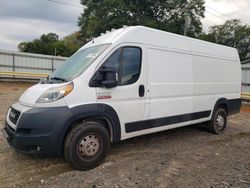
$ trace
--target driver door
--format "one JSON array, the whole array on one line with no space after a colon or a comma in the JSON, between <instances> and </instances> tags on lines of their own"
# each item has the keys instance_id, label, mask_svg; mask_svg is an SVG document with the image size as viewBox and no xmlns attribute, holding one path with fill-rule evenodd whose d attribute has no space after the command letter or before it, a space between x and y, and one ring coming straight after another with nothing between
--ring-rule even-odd
<instances>
[{"instance_id":1,"label":"driver door","mask_svg":"<svg viewBox=\"0 0 250 188\"><path fill-rule=\"evenodd\" d=\"M113 107L117 114L119 118L121 127L121 139L124 139L133 136L139 132L137 131L132 131L125 128L125 124L144 120L146 118L145 109L145 104L147 96L147 65L145 59L144 60L143 47L141 46L133 46L129 45L116 48L111 54L105 61L102 66L103 68L110 67L115 68L117 75L118 85L112 88L98 87L96 88L97 98L97 103L104 103L109 105Z\"/></svg>"}]
</instances>

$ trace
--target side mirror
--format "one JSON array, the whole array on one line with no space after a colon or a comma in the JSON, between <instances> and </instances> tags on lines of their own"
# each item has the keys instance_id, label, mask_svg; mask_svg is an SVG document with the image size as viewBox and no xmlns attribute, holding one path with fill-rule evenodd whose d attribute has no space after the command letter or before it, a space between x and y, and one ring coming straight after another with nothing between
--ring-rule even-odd
<instances>
[{"instance_id":1,"label":"side mirror","mask_svg":"<svg viewBox=\"0 0 250 188\"><path fill-rule=\"evenodd\" d=\"M118 78L116 69L111 67L104 67L97 71L90 81L89 84L90 87L104 87L109 88L116 87L118 84Z\"/></svg>"},{"instance_id":2,"label":"side mirror","mask_svg":"<svg viewBox=\"0 0 250 188\"><path fill-rule=\"evenodd\" d=\"M105 67L98 71L102 74L100 75L103 75L103 79L101 81L101 85L107 88L109 88L116 87L118 84L117 76L117 72L115 68L109 67Z\"/></svg>"}]
</instances>

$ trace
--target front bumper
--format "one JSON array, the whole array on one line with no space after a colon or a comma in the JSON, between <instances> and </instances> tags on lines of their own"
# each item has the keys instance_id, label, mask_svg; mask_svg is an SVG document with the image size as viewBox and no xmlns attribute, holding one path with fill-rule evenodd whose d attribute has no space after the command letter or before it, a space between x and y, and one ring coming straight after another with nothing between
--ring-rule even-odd
<instances>
[{"instance_id":1,"label":"front bumper","mask_svg":"<svg viewBox=\"0 0 250 188\"><path fill-rule=\"evenodd\" d=\"M4 129L2 131L9 144L15 148L18 151L26 153L39 153L44 154L50 156L56 156L61 154L63 145L64 136L67 130L67 124L73 116L71 111L68 107L65 106L61 107L35 108L31 108L23 112L19 109L14 109L21 111L21 114L15 127L9 125L9 117L7 116ZM14 105L13 109L15 107L18 105Z\"/></svg>"},{"instance_id":2,"label":"front bumper","mask_svg":"<svg viewBox=\"0 0 250 188\"><path fill-rule=\"evenodd\" d=\"M45 139L41 137L36 137L36 139L32 139L24 136L16 135L14 130L6 123L5 126L1 131L3 135L11 146L17 151L19 152L26 153L40 153L41 151L41 145L39 144L43 143ZM34 140L38 140L38 142L36 141Z\"/></svg>"}]
</instances>

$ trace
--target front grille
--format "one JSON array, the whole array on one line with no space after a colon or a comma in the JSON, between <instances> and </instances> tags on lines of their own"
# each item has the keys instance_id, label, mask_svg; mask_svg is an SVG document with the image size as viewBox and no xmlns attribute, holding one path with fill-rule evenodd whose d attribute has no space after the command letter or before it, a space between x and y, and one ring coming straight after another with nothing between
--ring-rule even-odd
<instances>
[{"instance_id":1,"label":"front grille","mask_svg":"<svg viewBox=\"0 0 250 188\"><path fill-rule=\"evenodd\" d=\"M9 120L14 124L16 124L20 116L20 112L12 108L11 109L9 115Z\"/></svg>"}]
</instances>

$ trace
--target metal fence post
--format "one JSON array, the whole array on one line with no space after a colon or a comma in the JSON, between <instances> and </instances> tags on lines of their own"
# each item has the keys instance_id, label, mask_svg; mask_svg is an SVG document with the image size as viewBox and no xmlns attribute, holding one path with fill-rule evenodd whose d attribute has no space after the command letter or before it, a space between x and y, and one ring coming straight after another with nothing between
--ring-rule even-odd
<instances>
[{"instance_id":1,"label":"metal fence post","mask_svg":"<svg viewBox=\"0 0 250 188\"><path fill-rule=\"evenodd\" d=\"M13 55L12 58L13 56L12 61L12 67L13 65L12 69L14 73L15 71L15 53L11 54ZM13 76L13 81L15 81L15 76Z\"/></svg>"},{"instance_id":2,"label":"metal fence post","mask_svg":"<svg viewBox=\"0 0 250 188\"><path fill-rule=\"evenodd\" d=\"M53 66L51 68L52 74L54 70L54 58L53 57L51 58L52 62L51 66Z\"/></svg>"}]
</instances>

